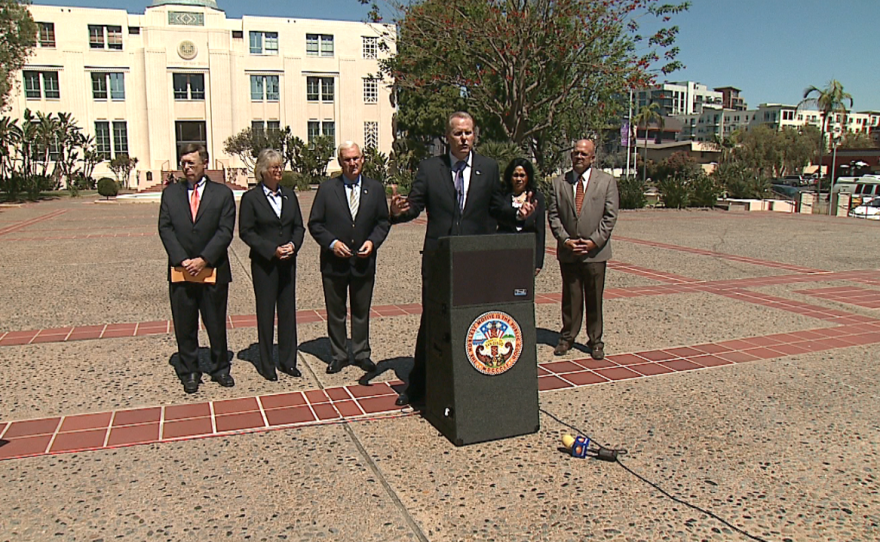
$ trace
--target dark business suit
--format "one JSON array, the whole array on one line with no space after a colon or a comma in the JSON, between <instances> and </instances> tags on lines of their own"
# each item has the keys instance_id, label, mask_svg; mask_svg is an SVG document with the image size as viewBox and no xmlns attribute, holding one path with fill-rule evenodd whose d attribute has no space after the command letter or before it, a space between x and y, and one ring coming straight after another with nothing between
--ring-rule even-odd
<instances>
[{"instance_id":1,"label":"dark business suit","mask_svg":"<svg viewBox=\"0 0 880 542\"><path fill-rule=\"evenodd\" d=\"M515 220L511 221L507 220L503 220L499 221L498 228L498 233L530 233L534 234L536 238L535 253L535 265L537 270L543 268L545 248L545 225L546 209L544 195L536 190L534 193L535 211L523 221ZM512 202L512 192L507 192L504 196L507 200ZM518 231L517 227L522 227Z\"/></svg>"},{"instance_id":2,"label":"dark business suit","mask_svg":"<svg viewBox=\"0 0 880 542\"><path fill-rule=\"evenodd\" d=\"M585 306L587 319L586 329L590 348L604 348L602 302L604 289L606 266L612 255L610 239L618 215L618 192L617 183L612 176L591 167L580 214L576 211L575 196L575 173L571 171L553 180L548 207L548 219L552 233L557 241L557 253L563 281L561 339L572 345L580 330ZM585 255L579 255L565 247L564 242L570 238L590 239L597 247Z\"/></svg>"},{"instance_id":3,"label":"dark business suit","mask_svg":"<svg viewBox=\"0 0 880 542\"><path fill-rule=\"evenodd\" d=\"M422 270L422 307L426 304L426 293L431 283L440 238L448 236L492 234L496 232L497 221L515 221L517 211L513 208L509 199L505 200L497 163L492 159L472 153L470 182L463 211L459 211L449 155L430 158L421 162L408 197L409 210L397 217L391 216L392 224L404 222L414 219L424 210L428 213L427 229L423 247ZM424 399L425 392L426 356L425 315L423 311L417 340L414 363L406 393L410 401L417 402Z\"/></svg>"},{"instance_id":4,"label":"dark business suit","mask_svg":"<svg viewBox=\"0 0 880 542\"><path fill-rule=\"evenodd\" d=\"M346 364L349 360L346 345L346 306L349 295L351 302L351 331L353 356L356 364L370 360L371 354L369 339L369 316L375 275L377 252L389 232L388 206L382 184L361 175L358 190L360 198L356 217L352 218L343 176L336 177L321 184L311 209L308 227L311 234L320 246L320 263L327 316L332 359L337 364ZM352 256L348 258L341 258L335 255L330 246L334 240L343 243L350 249ZM372 253L366 258L357 257L358 250L368 239L373 245Z\"/></svg>"},{"instance_id":5,"label":"dark business suit","mask_svg":"<svg viewBox=\"0 0 880 542\"><path fill-rule=\"evenodd\" d=\"M301 212L296 195L291 189L281 186L282 210L280 218L275 213L260 183L242 196L240 206L239 236L250 248L252 279L255 294L260 362L257 366L258 372L266 378L277 376L272 354L273 349L274 325L277 305L279 357L279 366L283 368L296 368L297 358L296 307L295 297L296 275L296 256L302 245L305 232ZM293 242L295 249L294 255L288 259L280 260L275 255L277 247Z\"/></svg>"},{"instance_id":6,"label":"dark business suit","mask_svg":"<svg viewBox=\"0 0 880 542\"><path fill-rule=\"evenodd\" d=\"M162 193L158 225L159 234L168 255L168 277L174 328L181 364L178 370L181 377L191 374L199 374L198 357L198 333L200 312L210 343L209 373L214 377L229 374L230 367L227 351L226 316L229 284L232 280L227 250L232 239L236 214L233 193L227 186L206 179L195 221L192 217L186 182L171 183ZM182 261L202 257L209 267L216 269L216 284L201 284L188 282L170 283L170 266L182 266Z\"/></svg>"}]
</instances>

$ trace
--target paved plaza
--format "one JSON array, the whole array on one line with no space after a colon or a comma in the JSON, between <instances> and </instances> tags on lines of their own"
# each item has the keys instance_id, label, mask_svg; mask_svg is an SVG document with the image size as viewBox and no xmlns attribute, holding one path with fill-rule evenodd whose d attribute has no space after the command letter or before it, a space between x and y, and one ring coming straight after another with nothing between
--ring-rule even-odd
<instances>
[{"instance_id":1,"label":"paved plaza","mask_svg":"<svg viewBox=\"0 0 880 542\"><path fill-rule=\"evenodd\" d=\"M301 378L261 379L251 362L258 356L255 310L247 248L237 236L230 247L229 340L236 386L224 389L205 378L197 394L185 395L171 365L177 347L171 331L165 253L157 233L158 203L96 203L95 198L63 199L0 209L0 541L223 540L460 541L751 540L723 523L670 498L614 463L572 458L558 451L561 435L572 431L544 412L536 435L456 448L419 415L393 405L409 369L420 313L420 256L425 220L393 227L379 254L371 331L373 354L380 373L367 384L356 366L330 376L317 245L309 236L298 257L297 298ZM561 280L552 242L537 282L536 313L541 409L609 446L628 450L621 463L679 499L709 510L757 539L772 541L872 541L880 539L880 268L876 251L880 224L850 219L770 213L647 210L620 212L605 292L606 360L592 361L582 343L562 358L552 356L560 325ZM308 216L313 193L299 195L304 216Z\"/></svg>"}]
</instances>

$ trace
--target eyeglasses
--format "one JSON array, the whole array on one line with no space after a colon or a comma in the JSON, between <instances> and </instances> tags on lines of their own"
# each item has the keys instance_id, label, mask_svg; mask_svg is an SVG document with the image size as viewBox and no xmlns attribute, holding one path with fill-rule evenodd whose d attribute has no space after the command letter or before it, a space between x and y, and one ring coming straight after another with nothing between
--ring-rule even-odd
<instances>
[{"instance_id":1,"label":"eyeglasses","mask_svg":"<svg viewBox=\"0 0 880 542\"><path fill-rule=\"evenodd\" d=\"M591 157L595 155L592 153L588 153L577 151L575 151L571 153L573 156L582 157Z\"/></svg>"},{"instance_id":2,"label":"eyeglasses","mask_svg":"<svg viewBox=\"0 0 880 542\"><path fill-rule=\"evenodd\" d=\"M183 169L197 167L195 166L199 165L198 163L186 161L182 161L180 164L181 168Z\"/></svg>"}]
</instances>

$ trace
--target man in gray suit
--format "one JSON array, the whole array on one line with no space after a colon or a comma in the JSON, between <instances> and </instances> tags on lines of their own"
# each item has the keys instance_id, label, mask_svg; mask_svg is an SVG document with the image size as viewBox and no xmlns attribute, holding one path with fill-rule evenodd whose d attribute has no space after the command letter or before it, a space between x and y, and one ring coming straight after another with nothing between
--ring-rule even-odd
<instances>
[{"instance_id":1,"label":"man in gray suit","mask_svg":"<svg viewBox=\"0 0 880 542\"><path fill-rule=\"evenodd\" d=\"M578 140L571 153L573 170L553 180L548 205L548 217L551 230L557 241L557 258L560 264L563 285L562 298L562 314L563 326L553 355L562 356L571 349L580 330L585 305L587 316L587 333L592 359L604 359L602 301L607 261L611 258L610 236L618 215L618 187L612 176L591 168L595 155L595 144L589 140Z\"/></svg>"}]
</instances>

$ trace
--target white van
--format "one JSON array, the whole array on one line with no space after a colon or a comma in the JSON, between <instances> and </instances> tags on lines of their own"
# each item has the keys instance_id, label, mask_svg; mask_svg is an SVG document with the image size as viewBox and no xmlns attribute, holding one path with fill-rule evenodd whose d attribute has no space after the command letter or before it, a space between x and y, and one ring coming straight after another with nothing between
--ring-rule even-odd
<instances>
[{"instance_id":1,"label":"white van","mask_svg":"<svg viewBox=\"0 0 880 542\"><path fill-rule=\"evenodd\" d=\"M880 196L880 176L876 175L865 175L860 177L839 177L836 181L833 188L833 192L838 193L846 193L851 194L854 198L869 199Z\"/></svg>"}]
</instances>

